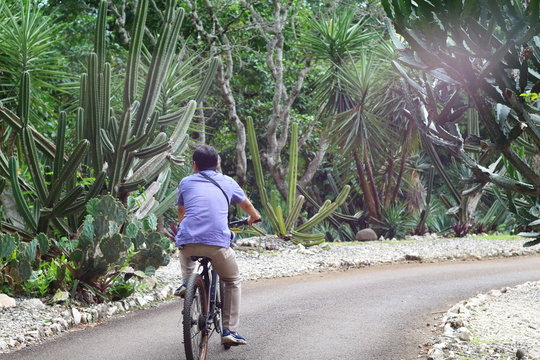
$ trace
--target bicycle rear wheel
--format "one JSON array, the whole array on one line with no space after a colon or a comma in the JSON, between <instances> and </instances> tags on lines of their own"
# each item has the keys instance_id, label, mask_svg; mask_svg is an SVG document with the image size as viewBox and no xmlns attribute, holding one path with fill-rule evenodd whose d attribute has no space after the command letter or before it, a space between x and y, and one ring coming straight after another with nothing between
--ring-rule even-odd
<instances>
[{"instance_id":1,"label":"bicycle rear wheel","mask_svg":"<svg viewBox=\"0 0 540 360\"><path fill-rule=\"evenodd\" d=\"M202 276L198 274L193 274L188 281L186 293L184 300L183 323L184 346L187 360L205 360L208 346L208 332L206 326L207 311L208 311L206 292Z\"/></svg>"}]
</instances>

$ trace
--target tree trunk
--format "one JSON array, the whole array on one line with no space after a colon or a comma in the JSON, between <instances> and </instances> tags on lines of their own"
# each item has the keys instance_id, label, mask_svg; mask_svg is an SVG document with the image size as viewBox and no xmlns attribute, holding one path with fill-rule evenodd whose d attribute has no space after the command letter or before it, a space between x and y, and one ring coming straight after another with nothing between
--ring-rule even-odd
<instances>
[{"instance_id":1,"label":"tree trunk","mask_svg":"<svg viewBox=\"0 0 540 360\"><path fill-rule=\"evenodd\" d=\"M368 183L366 179L364 169L363 171L363 166L359 158L359 155L357 151L354 151L353 155L354 157L355 163L357 170L359 181L364 197L365 208L366 208L371 218L380 219L380 216L378 207L374 197L372 193L371 187Z\"/></svg>"},{"instance_id":2,"label":"tree trunk","mask_svg":"<svg viewBox=\"0 0 540 360\"><path fill-rule=\"evenodd\" d=\"M219 62L216 74L218 88L222 99L227 109L228 118L232 121L236 129L236 133L237 141L235 149L236 155L236 171L237 181L241 186L245 184L246 180L247 165L246 146L246 139L245 126L239 118L237 113L235 100L231 85L231 79L233 74L234 64L232 53L232 47L225 31L214 11L213 4L209 1L204 1L206 8L206 13L210 15L213 23L209 27L211 31L206 30L198 13L196 3L188 0L186 2L190 9L191 17L200 36L205 39L210 47L212 53L220 56L224 61Z\"/></svg>"}]
</instances>

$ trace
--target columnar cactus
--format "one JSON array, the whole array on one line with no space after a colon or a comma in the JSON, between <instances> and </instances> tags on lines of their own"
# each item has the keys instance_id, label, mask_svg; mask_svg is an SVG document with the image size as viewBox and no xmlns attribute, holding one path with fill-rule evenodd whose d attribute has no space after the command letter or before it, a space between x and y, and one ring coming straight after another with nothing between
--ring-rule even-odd
<instances>
[{"instance_id":1,"label":"columnar cactus","mask_svg":"<svg viewBox=\"0 0 540 360\"><path fill-rule=\"evenodd\" d=\"M305 199L303 195L296 196L296 186L298 173L297 169L298 163L298 128L297 124L292 124L291 129L291 137L289 165L287 178L288 188L287 210L285 216L280 205L270 200L266 189L255 131L252 118L247 118L248 144L255 170L256 181L261 199L264 209L272 224L277 235L284 238L293 238L293 240L308 246L317 244L324 241L325 234L307 234L302 232L309 230L320 223L335 212L338 207L342 205L348 195L351 187L347 184L342 190L334 202L328 200L310 220L296 228L296 225Z\"/></svg>"},{"instance_id":2,"label":"columnar cactus","mask_svg":"<svg viewBox=\"0 0 540 360\"><path fill-rule=\"evenodd\" d=\"M31 106L29 89L30 77L28 73L23 74L19 114L14 114L0 104L0 118L17 132L21 139L23 154L19 154L18 162L23 170L28 168L32 181L27 184L19 173L21 169L5 155L0 152L0 178L8 179L16 195L18 211L23 215L27 230L34 234L40 231L50 231L52 227L61 233L71 235L77 232L83 218L83 211L89 199L104 193L110 193L125 203L131 191L148 188L173 163L178 163L188 141L187 131L197 105L195 101L190 101L182 107L170 107L170 112L160 113L156 106L162 87L175 54L183 13L174 0L168 0L164 23L147 72L143 92L136 91L141 71L139 64L149 0L138 1L127 65L123 101L123 109L114 111L111 106L111 66L106 60L106 32L107 0L100 3L97 21L94 50L88 57L87 73L81 75L79 107L77 111L74 149L71 155L66 154L66 114L62 113L58 122L57 137L53 144L34 130L27 119ZM217 67L215 58L210 64L196 98L201 102L210 85ZM162 197L151 206L151 210L161 205L161 209L172 206L175 197ZM45 181L41 154L52 164L51 182ZM169 137L162 129L171 123L175 127ZM93 184L88 185L88 180L93 180Z\"/></svg>"}]
</instances>

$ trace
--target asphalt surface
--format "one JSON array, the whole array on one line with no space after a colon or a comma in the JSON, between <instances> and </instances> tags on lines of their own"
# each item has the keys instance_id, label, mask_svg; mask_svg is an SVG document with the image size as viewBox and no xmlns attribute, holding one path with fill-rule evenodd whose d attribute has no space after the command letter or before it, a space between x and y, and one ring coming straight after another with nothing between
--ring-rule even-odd
<instances>
[{"instance_id":1,"label":"asphalt surface","mask_svg":"<svg viewBox=\"0 0 540 360\"><path fill-rule=\"evenodd\" d=\"M386 265L342 272L243 283L242 333L250 344L225 351L219 344L219 337L213 336L210 340L210 351L208 359L251 360L257 359L378 360L417 360L420 345L427 339L438 317L456 302L489 290L540 279L540 256L476 262ZM81 360L97 359L102 360L173 360L184 359L180 316L182 300L174 300L148 310L134 312L93 327L70 332L42 344L9 354L0 355L0 359Z\"/></svg>"}]
</instances>

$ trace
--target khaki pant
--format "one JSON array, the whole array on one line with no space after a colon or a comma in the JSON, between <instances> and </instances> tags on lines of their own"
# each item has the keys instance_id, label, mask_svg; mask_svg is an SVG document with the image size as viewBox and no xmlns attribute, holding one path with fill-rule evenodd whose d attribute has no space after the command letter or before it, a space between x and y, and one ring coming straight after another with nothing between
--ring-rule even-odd
<instances>
[{"instance_id":1,"label":"khaki pant","mask_svg":"<svg viewBox=\"0 0 540 360\"><path fill-rule=\"evenodd\" d=\"M241 298L241 279L236 259L234 250L217 246L198 244L186 244L181 251L180 257L182 269L182 276L184 280L187 280L194 270L197 264L191 258L191 256L203 256L211 259L212 265L220 277L224 284L223 324L223 328L236 332L239 325L239 314Z\"/></svg>"}]
</instances>

